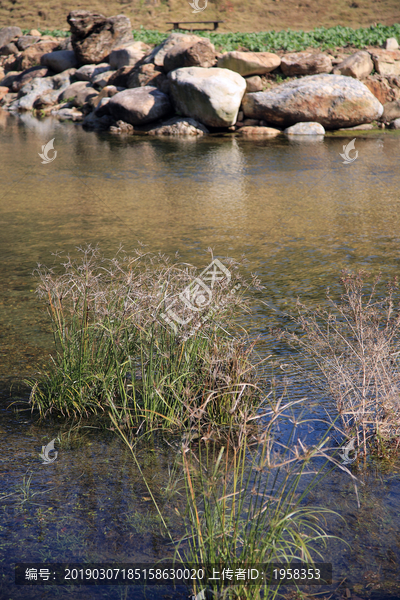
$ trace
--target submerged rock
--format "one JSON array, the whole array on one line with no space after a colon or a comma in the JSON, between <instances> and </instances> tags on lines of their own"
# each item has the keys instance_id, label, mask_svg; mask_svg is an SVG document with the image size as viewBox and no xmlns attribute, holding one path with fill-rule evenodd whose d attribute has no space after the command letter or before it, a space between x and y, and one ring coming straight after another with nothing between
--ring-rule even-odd
<instances>
[{"instance_id":1,"label":"submerged rock","mask_svg":"<svg viewBox=\"0 0 400 600\"><path fill-rule=\"evenodd\" d=\"M325 131L324 127L320 123L312 122L306 122L304 123L298 123L292 126L285 129L284 133L288 135L324 135Z\"/></svg>"},{"instance_id":2,"label":"submerged rock","mask_svg":"<svg viewBox=\"0 0 400 600\"><path fill-rule=\"evenodd\" d=\"M174 117L161 125L161 126L155 128L148 131L149 135L159 136L188 137L200 137L210 132L207 129L204 125L193 119L180 117Z\"/></svg>"}]
</instances>

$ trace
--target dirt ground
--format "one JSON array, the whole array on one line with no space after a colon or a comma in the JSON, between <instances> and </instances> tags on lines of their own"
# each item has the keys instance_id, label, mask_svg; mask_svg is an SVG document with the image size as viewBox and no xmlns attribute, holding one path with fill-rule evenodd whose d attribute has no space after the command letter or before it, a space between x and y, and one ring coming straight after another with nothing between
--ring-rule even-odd
<instances>
[{"instance_id":1,"label":"dirt ground","mask_svg":"<svg viewBox=\"0 0 400 600\"><path fill-rule=\"evenodd\" d=\"M180 19L187 21L213 20L217 19L225 22L218 27L220 32L250 32L287 29L310 30L317 26L330 27L337 25L349 26L354 28L365 27L375 23L390 25L400 21L400 0L230 0L209 0L204 11L194 14L189 2L197 1L199 7L203 7L206 0L93 0L89 2L81 0L0 0L0 27L11 25L18 25L23 28L48 28L67 29L66 16L70 10L79 8L98 11L107 16L123 13L130 17L133 28L142 27L167 31L173 27L166 22Z\"/></svg>"}]
</instances>

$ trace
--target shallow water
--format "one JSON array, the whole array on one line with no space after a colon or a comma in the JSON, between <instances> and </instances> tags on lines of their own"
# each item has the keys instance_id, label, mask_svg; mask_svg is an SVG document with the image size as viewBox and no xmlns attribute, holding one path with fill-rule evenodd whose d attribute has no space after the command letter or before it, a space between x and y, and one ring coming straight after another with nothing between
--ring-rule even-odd
<instances>
[{"instance_id":1,"label":"shallow water","mask_svg":"<svg viewBox=\"0 0 400 600\"><path fill-rule=\"evenodd\" d=\"M41 427L31 422L29 412L14 413L8 408L9 386L32 374L46 361L52 342L47 316L35 297L32 272L38 262L49 265L60 261L52 253L76 253L76 246L99 243L104 254L113 256L121 243L130 252L141 241L152 251L161 251L173 257L178 250L182 258L203 268L209 263L208 246L213 248L215 257L239 257L244 253L249 261L242 273L257 272L265 289L257 295L254 310L245 323L252 332L262 335L266 351L283 352L269 334L269 326L284 323L283 313L294 308L297 296L310 305L322 301L327 285L336 293L339 270L361 268L391 276L398 273L400 225L399 168L400 137L397 133L357 134L358 159L345 165L339 155L351 137L327 137L323 140L292 140L244 141L213 137L202 140L151 140L85 132L77 125L48 120L40 122L29 115L17 118L0 111L0 277L0 378L2 394L0 481L0 494L14 493L1 503L0 558L6 578L0 589L0 598L62 597L66 590L48 587L35 592L15 588L9 579L9 566L19 560L146 562L162 557L170 550L162 536L157 518L140 477L122 443L110 434L99 434L98 430L83 430L83 437L60 449L56 462L44 467L38 458L41 446L57 436L61 426L53 422ZM385 471L378 465L371 467L359 488L360 510L350 480L337 469L310 501L339 509L345 521L331 520L331 532L344 537L350 546L332 544L324 558L333 561L336 587L342 579L361 598L400 597L400 464L393 464ZM175 454L165 445L144 450L143 466L161 489ZM126 591L106 588L75 590L75 597L138 597L139 589ZM53 137L57 156L52 163L42 164L38 152ZM32 472L31 492L40 492L26 504L21 487L25 473ZM300 380L291 381L293 395L313 392ZM153 597L162 598L165 592L152 590Z\"/></svg>"}]
</instances>

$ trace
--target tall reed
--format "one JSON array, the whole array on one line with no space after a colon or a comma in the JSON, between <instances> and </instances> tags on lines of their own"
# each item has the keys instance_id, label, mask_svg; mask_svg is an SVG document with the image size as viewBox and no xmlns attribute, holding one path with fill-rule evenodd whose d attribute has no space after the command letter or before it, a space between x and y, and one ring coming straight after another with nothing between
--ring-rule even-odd
<instances>
[{"instance_id":1,"label":"tall reed","mask_svg":"<svg viewBox=\"0 0 400 600\"><path fill-rule=\"evenodd\" d=\"M325 530L324 521L333 511L305 504L308 494L329 471L327 464L329 460L323 451L327 437L312 447L306 447L295 429L289 435L287 444L278 441L274 432L290 414L293 403L277 403L265 412L257 434L243 436L238 444L232 444L228 435L225 444L205 440L195 444L184 439L173 470L175 481L169 485L176 492L168 504L160 502L158 492L140 471L160 518L175 514L187 533L179 539L164 521L165 531L175 551L175 560L180 563L202 566L213 566L221 576L219 581L208 582L206 596L242 600L258 600L262 598L274 598L280 593L280 586L259 582L253 585L237 580L222 579L223 569L247 568L273 563L286 564L299 561L310 563L322 562L322 552L330 536ZM129 447L136 465L140 468L138 457L125 432L117 427L118 432ZM203 582L194 582L193 594L205 589ZM176 482L183 479L184 489L177 490Z\"/></svg>"}]
</instances>

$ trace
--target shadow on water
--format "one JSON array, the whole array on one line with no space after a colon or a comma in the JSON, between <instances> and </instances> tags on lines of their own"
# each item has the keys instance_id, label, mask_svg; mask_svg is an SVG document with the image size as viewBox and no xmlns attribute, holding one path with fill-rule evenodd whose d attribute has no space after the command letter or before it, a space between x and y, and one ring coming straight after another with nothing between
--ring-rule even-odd
<instances>
[{"instance_id":1,"label":"shadow on water","mask_svg":"<svg viewBox=\"0 0 400 600\"><path fill-rule=\"evenodd\" d=\"M262 340L261 352L285 359L288 351L270 333L270 327L288 324L285 313L294 311L297 296L312 306L323 301L327 285L337 294L338 274L342 268L361 268L391 276L398 273L400 224L399 173L397 159L400 148L400 136L383 134L356 139L360 157L351 165L343 165L339 154L345 141L334 137L310 143L280 139L256 142L211 138L196 141L151 140L85 132L77 125L48 120L40 122L28 115L20 119L0 111L2 169L0 175L0 278L0 371L1 389L0 528L1 599L69 597L83 598L142 598L144 591L138 588L64 588L16 589L10 568L16 561L152 562L172 552L145 487L124 445L109 431L86 428L66 447L61 446L56 462L43 466L39 458L40 447L59 435L62 426L56 422L34 423L29 412L15 412L8 406L15 395L27 400L29 393L17 384L47 363L52 341L47 317L34 294L35 282L30 275L38 262L51 266L60 260L50 253L62 252L74 254L76 246L98 242L104 254L113 255L120 244L130 251L138 240L173 257L177 250L183 259L205 268L205 250L211 245L216 256L248 257L247 274L257 272L266 289L256 294L253 312L243 323ZM338 468L307 501L338 510L345 519L329 521L330 532L343 537L349 546L332 542L324 556L334 564L335 597L346 596L345 588L360 598L380 599L400 597L400 462L385 465L372 462L367 469L358 471L360 508L351 482ZM170 446L158 441L141 449L141 466L161 495L176 455ZM291 398L307 396L323 405L316 391L299 375L277 377ZM43 166L38 155L42 145L54 137L57 159ZM148 598L175 598L172 588L146 591ZM171 507L170 518L179 538L180 525ZM182 589L176 597L187 597L189 592Z\"/></svg>"}]
</instances>

